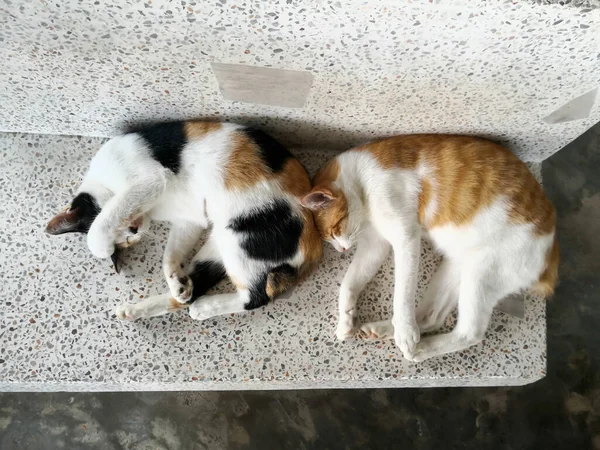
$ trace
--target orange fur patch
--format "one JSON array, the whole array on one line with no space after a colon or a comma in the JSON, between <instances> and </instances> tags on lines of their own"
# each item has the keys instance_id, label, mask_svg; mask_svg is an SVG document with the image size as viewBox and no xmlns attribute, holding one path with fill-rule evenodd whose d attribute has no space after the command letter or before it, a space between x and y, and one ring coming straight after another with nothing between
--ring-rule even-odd
<instances>
[{"instance_id":1,"label":"orange fur patch","mask_svg":"<svg viewBox=\"0 0 600 450\"><path fill-rule=\"evenodd\" d=\"M316 187L324 186L330 188L333 183L339 177L340 169L340 165L337 158L333 158L324 165L318 172L315 176L313 180L313 185Z\"/></svg>"},{"instance_id":2,"label":"orange fur patch","mask_svg":"<svg viewBox=\"0 0 600 450\"><path fill-rule=\"evenodd\" d=\"M184 126L185 134L188 139L195 139L203 137L209 133L213 132L221 128L221 124L217 122L190 121L187 121Z\"/></svg>"},{"instance_id":3,"label":"orange fur patch","mask_svg":"<svg viewBox=\"0 0 600 450\"><path fill-rule=\"evenodd\" d=\"M388 169L394 168L415 169L419 161L419 147L423 146L425 138L422 140L415 139L418 135L412 136L398 136L382 140L372 142L364 146L354 149L357 151L368 151L374 156L383 169Z\"/></svg>"},{"instance_id":4,"label":"orange fur patch","mask_svg":"<svg viewBox=\"0 0 600 450\"><path fill-rule=\"evenodd\" d=\"M298 198L299 198L308 193L311 188L310 178L304 167L302 165L298 160L292 158L287 160L282 170L275 175L280 185L283 190Z\"/></svg>"},{"instance_id":5,"label":"orange fur patch","mask_svg":"<svg viewBox=\"0 0 600 450\"><path fill-rule=\"evenodd\" d=\"M324 208L313 211L318 230L324 239L329 239L334 232L337 236L344 230L347 223L348 210L346 197L341 189L335 187L334 183L338 179L340 171L340 165L338 160L335 158L326 163L318 172L313 179L313 183L314 187L311 192L320 191L332 196L333 200Z\"/></svg>"},{"instance_id":6,"label":"orange fur patch","mask_svg":"<svg viewBox=\"0 0 600 450\"><path fill-rule=\"evenodd\" d=\"M302 234L300 238L299 247L301 252L304 257L304 262L300 269L301 274L303 277L307 275L315 269L322 256L323 248L321 237L317 229L312 212L304 208L303 213L303 218L304 226Z\"/></svg>"},{"instance_id":7,"label":"orange fur patch","mask_svg":"<svg viewBox=\"0 0 600 450\"><path fill-rule=\"evenodd\" d=\"M419 205L418 210L419 224L423 225L425 221L425 213L426 207L431 199L432 191L432 187L430 182L426 179L421 179L421 188L419 193L418 202Z\"/></svg>"},{"instance_id":8,"label":"orange fur patch","mask_svg":"<svg viewBox=\"0 0 600 450\"><path fill-rule=\"evenodd\" d=\"M225 167L224 177L226 189L230 190L237 189L246 189L254 185L267 177L270 174L259 155L259 148L242 132L236 133L232 136L232 151Z\"/></svg>"},{"instance_id":9,"label":"orange fur patch","mask_svg":"<svg viewBox=\"0 0 600 450\"><path fill-rule=\"evenodd\" d=\"M552 248L548 252L546 256L546 267L544 271L541 275L537 283L533 286L532 291L544 297L548 297L553 294L556 285L558 281L558 270L560 253L557 239L555 235Z\"/></svg>"},{"instance_id":10,"label":"orange fur patch","mask_svg":"<svg viewBox=\"0 0 600 450\"><path fill-rule=\"evenodd\" d=\"M419 200L419 221L429 229L447 224L462 225L470 222L479 210L488 206L500 197L505 197L510 209L509 214L513 223L533 223L537 235L546 235L554 230L555 220L555 212L540 186L523 162L507 149L491 141L476 137L444 135L411 135L399 136L365 145L357 150L371 152L383 169L399 168L411 170L423 165L432 173L422 179ZM429 221L425 223L425 208L434 197L437 201L437 207Z\"/></svg>"},{"instance_id":11,"label":"orange fur patch","mask_svg":"<svg viewBox=\"0 0 600 450\"><path fill-rule=\"evenodd\" d=\"M269 274L267 279L266 288L265 290L267 295L270 299L274 299L277 295L283 293L288 286L283 286L281 280L276 280Z\"/></svg>"},{"instance_id":12,"label":"orange fur patch","mask_svg":"<svg viewBox=\"0 0 600 450\"><path fill-rule=\"evenodd\" d=\"M321 186L315 186L314 190L325 192L331 194L334 198L326 207L313 211L313 213L317 228L321 236L325 239L330 239L334 234L338 236L342 234L346 230L348 215L348 207L346 198L344 194L341 190L332 187L331 189Z\"/></svg>"},{"instance_id":13,"label":"orange fur patch","mask_svg":"<svg viewBox=\"0 0 600 450\"><path fill-rule=\"evenodd\" d=\"M169 311L173 311L181 309L187 309L190 305L186 303L181 303L174 299L175 298L170 298L168 302L168 305L167 310Z\"/></svg>"}]
</instances>

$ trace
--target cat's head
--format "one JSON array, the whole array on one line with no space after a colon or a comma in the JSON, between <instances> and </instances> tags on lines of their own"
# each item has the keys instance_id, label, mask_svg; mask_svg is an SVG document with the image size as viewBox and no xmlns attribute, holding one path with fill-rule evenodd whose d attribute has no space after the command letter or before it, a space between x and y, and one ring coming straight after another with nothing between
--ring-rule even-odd
<instances>
[{"instance_id":1,"label":"cat's head","mask_svg":"<svg viewBox=\"0 0 600 450\"><path fill-rule=\"evenodd\" d=\"M345 194L338 183L339 171L339 163L334 158L319 170L313 181L314 186L310 192L304 196L301 202L303 206L309 209L313 212L314 219L322 239L332 244L337 251L344 252L348 250L354 245L354 241L360 230L361 221L360 214L354 214L349 207L349 203Z\"/></svg>"},{"instance_id":2,"label":"cat's head","mask_svg":"<svg viewBox=\"0 0 600 450\"><path fill-rule=\"evenodd\" d=\"M101 210L101 202L98 198L89 193L81 192L72 200L70 204L51 219L47 225L45 232L52 235L58 235L66 233L87 233ZM117 259L118 249L126 248L139 242L142 236L149 226L149 221L143 216L133 218L116 229L115 248L112 258L113 263L116 271L119 271Z\"/></svg>"}]
</instances>

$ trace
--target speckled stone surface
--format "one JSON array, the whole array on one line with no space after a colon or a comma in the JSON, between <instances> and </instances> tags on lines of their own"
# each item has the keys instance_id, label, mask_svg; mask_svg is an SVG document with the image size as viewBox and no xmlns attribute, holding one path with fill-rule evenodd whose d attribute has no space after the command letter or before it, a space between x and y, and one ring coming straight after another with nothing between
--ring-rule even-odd
<instances>
[{"instance_id":1,"label":"speckled stone surface","mask_svg":"<svg viewBox=\"0 0 600 450\"><path fill-rule=\"evenodd\" d=\"M588 118L550 125L541 120L559 107L599 86L600 60L599 55L600 9L592 8L596 1L553 2L518 1L438 0L431 2L354 0L311 2L296 0L221 0L209 1L125 0L81 1L69 0L58 2L5 2L0 10L0 56L3 66L0 75L0 130L56 134L110 136L127 124L138 120L201 117L243 121L264 127L292 146L342 149L375 136L421 132L446 132L485 135L508 143L525 161L542 161L600 120L598 100ZM304 108L285 108L223 100L210 64L214 62L309 71L315 77Z\"/></svg>"},{"instance_id":2,"label":"speckled stone surface","mask_svg":"<svg viewBox=\"0 0 600 450\"><path fill-rule=\"evenodd\" d=\"M92 258L81 235L50 237L43 232L47 220L70 199L93 154L102 142L101 138L0 134L0 262L2 268L0 330L0 390L41 391L287 389L346 387L385 387L518 385L532 382L544 376L546 358L545 303L538 298L527 298L524 320L496 312L484 342L466 351L418 364L406 361L392 342L335 341L337 289L351 259L328 248L319 270L289 295L251 313L217 318L203 322L192 321L185 312L130 323L118 321L111 313L118 303L141 301L145 296L167 292L160 265L166 234L163 228L155 225L152 236L124 254L122 274L114 274L109 262ZM384 319L391 316L392 269L389 260L363 294L359 305L360 321ZM438 260L426 246L422 253L419 297L435 268ZM315 171L332 152L307 150L295 152L311 171ZM539 177L539 164L531 166Z\"/></svg>"},{"instance_id":3,"label":"speckled stone surface","mask_svg":"<svg viewBox=\"0 0 600 450\"><path fill-rule=\"evenodd\" d=\"M600 8L600 0L533 0L538 4L552 4L556 5L577 7L584 8Z\"/></svg>"}]
</instances>

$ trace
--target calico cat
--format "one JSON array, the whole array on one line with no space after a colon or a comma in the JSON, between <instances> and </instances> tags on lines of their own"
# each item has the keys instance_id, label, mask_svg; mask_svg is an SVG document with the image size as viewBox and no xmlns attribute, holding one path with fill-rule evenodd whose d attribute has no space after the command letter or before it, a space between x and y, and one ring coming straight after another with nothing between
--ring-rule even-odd
<instances>
[{"instance_id":1,"label":"calico cat","mask_svg":"<svg viewBox=\"0 0 600 450\"><path fill-rule=\"evenodd\" d=\"M485 139L464 136L413 135L395 137L346 151L327 163L314 178L314 188L301 202L314 211L316 223L322 237L342 253L357 244L355 256L341 286L337 338L344 339L355 331L357 297L377 271L392 247L394 252L395 278L392 320L363 324L361 334L375 339L394 338L406 358L417 361L464 349L482 340L495 305L505 296L529 288L546 297L552 293L556 283L559 252L555 232L555 211L538 183L522 161L505 148ZM444 258L416 311L415 303L421 236L428 237ZM439 329L458 304L458 322L450 333L420 338L420 333Z\"/></svg>"},{"instance_id":2,"label":"calico cat","mask_svg":"<svg viewBox=\"0 0 600 450\"><path fill-rule=\"evenodd\" d=\"M77 194L69 206L50 221L47 227L47 233L85 232L91 253L100 258L115 257L117 249L137 243L152 220L168 221L172 224L163 260L163 269L171 293L150 298L138 303L118 306L116 313L119 318L131 320L160 315L188 306L191 318L202 320L216 315L234 313L259 307L297 283L315 268L322 254L322 243L310 212L299 204L302 196L310 191L310 179L302 165L277 141L263 132L235 124L188 121L151 125L114 138L105 143L93 158ZM234 294L208 295L204 293L226 276L231 279L237 290ZM203 232L210 224L212 229L207 241L186 269L184 262Z\"/></svg>"}]
</instances>

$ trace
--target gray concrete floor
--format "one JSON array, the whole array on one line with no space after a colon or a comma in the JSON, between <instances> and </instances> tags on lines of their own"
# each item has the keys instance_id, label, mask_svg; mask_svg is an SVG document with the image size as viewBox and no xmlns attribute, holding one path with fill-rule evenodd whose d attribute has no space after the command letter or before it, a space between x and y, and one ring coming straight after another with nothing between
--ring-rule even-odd
<instances>
[{"instance_id":1,"label":"gray concrete floor","mask_svg":"<svg viewBox=\"0 0 600 450\"><path fill-rule=\"evenodd\" d=\"M600 124L543 164L544 185L559 214L558 228L562 254L561 283L548 306L548 376L533 385L515 388L473 388L301 391L294 392L202 393L0 394L0 449L208 449L430 449L600 449L600 378L598 370L600 342L600 215Z\"/></svg>"}]
</instances>

